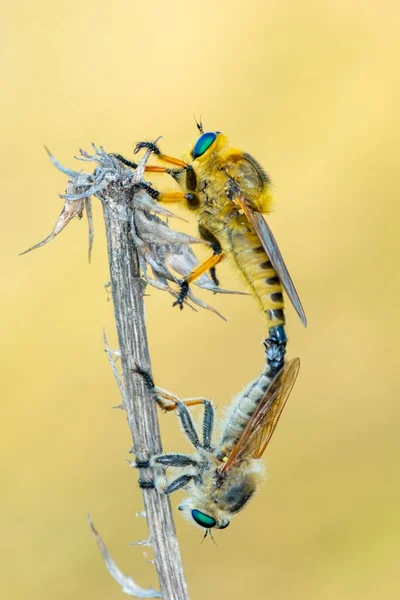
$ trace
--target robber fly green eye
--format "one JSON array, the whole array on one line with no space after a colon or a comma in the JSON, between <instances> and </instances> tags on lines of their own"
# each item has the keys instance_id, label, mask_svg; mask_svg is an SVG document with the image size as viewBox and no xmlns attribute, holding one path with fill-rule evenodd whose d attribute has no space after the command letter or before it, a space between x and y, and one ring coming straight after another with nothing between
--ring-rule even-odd
<instances>
[{"instance_id":1,"label":"robber fly green eye","mask_svg":"<svg viewBox=\"0 0 400 600\"><path fill-rule=\"evenodd\" d=\"M216 523L216 520L212 517L194 508L191 512L193 518L196 522L199 525L205 528L209 529L215 527Z\"/></svg>"},{"instance_id":2,"label":"robber fly green eye","mask_svg":"<svg viewBox=\"0 0 400 600\"><path fill-rule=\"evenodd\" d=\"M201 156L209 149L216 139L217 134L213 132L207 132L200 137L196 143L193 149L193 153L192 154L194 159L195 159Z\"/></svg>"}]
</instances>

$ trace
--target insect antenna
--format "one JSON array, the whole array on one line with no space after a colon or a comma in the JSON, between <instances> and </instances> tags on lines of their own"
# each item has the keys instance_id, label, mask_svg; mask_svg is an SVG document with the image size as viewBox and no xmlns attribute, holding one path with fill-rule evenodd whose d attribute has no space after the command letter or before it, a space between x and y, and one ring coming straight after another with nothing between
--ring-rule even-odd
<instances>
[{"instance_id":1,"label":"insect antenna","mask_svg":"<svg viewBox=\"0 0 400 600\"><path fill-rule=\"evenodd\" d=\"M201 115L200 117L200 121L199 123L194 115L194 119L196 123L196 125L200 133L203 134L204 132L204 130L203 125L201 119Z\"/></svg>"},{"instance_id":2,"label":"insect antenna","mask_svg":"<svg viewBox=\"0 0 400 600\"><path fill-rule=\"evenodd\" d=\"M209 534L215 546L216 545L217 545L213 537L211 529L207 529L205 533L201 542L201 545Z\"/></svg>"},{"instance_id":3,"label":"insect antenna","mask_svg":"<svg viewBox=\"0 0 400 600\"><path fill-rule=\"evenodd\" d=\"M212 533L211 529L210 528L209 533L211 538L215 546L216 544L217 546L217 544L214 539Z\"/></svg>"}]
</instances>

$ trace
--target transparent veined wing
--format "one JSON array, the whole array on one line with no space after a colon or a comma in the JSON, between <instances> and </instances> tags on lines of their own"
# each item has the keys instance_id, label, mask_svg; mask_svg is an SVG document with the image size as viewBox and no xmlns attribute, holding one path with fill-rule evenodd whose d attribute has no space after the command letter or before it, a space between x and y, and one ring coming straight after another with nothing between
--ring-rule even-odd
<instances>
[{"instance_id":1,"label":"transparent veined wing","mask_svg":"<svg viewBox=\"0 0 400 600\"><path fill-rule=\"evenodd\" d=\"M250 419L237 442L228 456L226 461L220 471L221 475L226 472L245 458L260 458L264 452L273 434L287 400L296 381L300 366L300 358L295 358L286 363L271 383L269 387L260 401L254 413Z\"/></svg>"},{"instance_id":2,"label":"transparent veined wing","mask_svg":"<svg viewBox=\"0 0 400 600\"><path fill-rule=\"evenodd\" d=\"M253 227L277 274L286 292L301 320L304 326L307 327L307 319L302 305L291 277L285 263L275 238L271 230L261 214L252 210L244 197L239 194L234 197L243 210L247 218Z\"/></svg>"}]
</instances>

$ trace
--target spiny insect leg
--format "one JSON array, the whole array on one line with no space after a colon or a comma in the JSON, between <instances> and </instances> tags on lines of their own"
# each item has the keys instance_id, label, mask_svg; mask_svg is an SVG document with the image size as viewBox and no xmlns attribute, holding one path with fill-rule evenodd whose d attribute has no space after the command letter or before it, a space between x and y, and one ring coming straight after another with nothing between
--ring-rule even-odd
<instances>
[{"instance_id":1,"label":"spiny insect leg","mask_svg":"<svg viewBox=\"0 0 400 600\"><path fill-rule=\"evenodd\" d=\"M219 279L218 279L216 274L216 270L215 266L210 268L210 276L213 281L217 287L218 285L219 287Z\"/></svg>"},{"instance_id":2,"label":"spiny insect leg","mask_svg":"<svg viewBox=\"0 0 400 600\"><path fill-rule=\"evenodd\" d=\"M150 391L154 393L157 402L163 411L169 412L177 409L179 404L183 404L190 407L210 403L210 401L203 397L197 397L193 398L181 399L173 393L166 390L155 385L152 377L149 372L136 363L135 367L132 371L142 376L146 386Z\"/></svg>"},{"instance_id":3,"label":"spiny insect leg","mask_svg":"<svg viewBox=\"0 0 400 600\"><path fill-rule=\"evenodd\" d=\"M127 166L133 169L136 169L138 165L138 163L136 163L127 159L122 155L117 153L111 153L111 157L112 156L116 158L126 166Z\"/></svg>"},{"instance_id":4,"label":"spiny insect leg","mask_svg":"<svg viewBox=\"0 0 400 600\"><path fill-rule=\"evenodd\" d=\"M164 453L152 456L149 460L136 460L130 464L135 468L142 469L152 468L157 466L161 466L165 468L170 467L182 468L191 466L196 467L198 466L198 462L190 455L175 453Z\"/></svg>"},{"instance_id":5,"label":"spiny insect leg","mask_svg":"<svg viewBox=\"0 0 400 600\"><path fill-rule=\"evenodd\" d=\"M179 477L175 480L168 484L166 488L164 489L163 493L168 495L186 486L190 481L194 479L194 475L191 475L187 474L189 475L183 475Z\"/></svg>"},{"instance_id":6,"label":"spiny insect leg","mask_svg":"<svg viewBox=\"0 0 400 600\"><path fill-rule=\"evenodd\" d=\"M153 468L157 466L161 466L165 468L170 467L182 468L187 467L198 467L198 462L192 457L194 456L178 453L163 453L161 454L157 454L146 460L136 460L130 464L135 468L142 469Z\"/></svg>"},{"instance_id":7,"label":"spiny insect leg","mask_svg":"<svg viewBox=\"0 0 400 600\"><path fill-rule=\"evenodd\" d=\"M203 431L203 444L204 448L209 449L211 446L214 423L215 414L214 407L211 401L206 400L204 403L204 408Z\"/></svg>"},{"instance_id":8,"label":"spiny insect leg","mask_svg":"<svg viewBox=\"0 0 400 600\"><path fill-rule=\"evenodd\" d=\"M180 202L184 200L187 200L189 204L196 201L196 195L192 193L187 193L178 191L166 192L161 192L152 187L151 185L144 182L139 183L135 184L134 189L138 190L141 189L145 190L151 197L159 202Z\"/></svg>"},{"instance_id":9,"label":"spiny insect leg","mask_svg":"<svg viewBox=\"0 0 400 600\"><path fill-rule=\"evenodd\" d=\"M214 267L225 258L226 254L219 252L215 253L205 261L198 266L181 282L180 286L181 288L179 296L177 300L173 305L174 306L178 305L182 311L184 299L185 300L189 290L189 284L196 280L198 278L204 273Z\"/></svg>"},{"instance_id":10,"label":"spiny insect leg","mask_svg":"<svg viewBox=\"0 0 400 600\"><path fill-rule=\"evenodd\" d=\"M180 468L192 466L197 466L198 462L192 457L188 455L176 453L171 453L169 454L165 453L152 457L151 461L150 461L152 465L160 465L164 467L173 467Z\"/></svg>"},{"instance_id":11,"label":"spiny insect leg","mask_svg":"<svg viewBox=\"0 0 400 600\"><path fill-rule=\"evenodd\" d=\"M162 153L161 152L158 146L157 140L153 142L149 140L150 141L146 141L138 142L136 145L134 150L134 154L135 154L139 153L141 149L151 150L151 152L157 156L158 156Z\"/></svg>"},{"instance_id":12,"label":"spiny insect leg","mask_svg":"<svg viewBox=\"0 0 400 600\"><path fill-rule=\"evenodd\" d=\"M185 170L183 168L171 169L170 168L157 165L145 165L145 171L147 172L160 173L164 173L169 175L175 179ZM116 158L125 165L133 169L137 168L138 164L125 158L125 157L120 154L115 153L111 153L111 157L112 156Z\"/></svg>"},{"instance_id":13,"label":"spiny insect leg","mask_svg":"<svg viewBox=\"0 0 400 600\"><path fill-rule=\"evenodd\" d=\"M169 412L177 409L179 403L183 404L188 407L202 405L200 404L205 404L210 401L202 397L182 399L170 392L156 386L155 391L157 397L157 401L159 405L164 411Z\"/></svg>"},{"instance_id":14,"label":"spiny insect leg","mask_svg":"<svg viewBox=\"0 0 400 600\"><path fill-rule=\"evenodd\" d=\"M139 374L143 379L145 384L149 391L153 394L156 401L162 410L168 411L176 409L179 398L171 393L161 389L155 386L154 381L151 375L148 371L144 369L136 362L134 370L132 368L132 372ZM143 468L147 468L144 465Z\"/></svg>"},{"instance_id":15,"label":"spiny insect leg","mask_svg":"<svg viewBox=\"0 0 400 600\"><path fill-rule=\"evenodd\" d=\"M130 370L131 371L140 375L143 379L145 384L149 391L154 392L155 388L154 380L149 372L141 367L138 363L135 363L135 368Z\"/></svg>"},{"instance_id":16,"label":"spiny insect leg","mask_svg":"<svg viewBox=\"0 0 400 600\"><path fill-rule=\"evenodd\" d=\"M151 480L143 479L139 476L138 483L140 488L143 489L154 489L156 486L154 480ZM150 460L146 459L148 460L137 460L133 462L130 463L131 466L140 469L146 469L150 468Z\"/></svg>"},{"instance_id":17,"label":"spiny insect leg","mask_svg":"<svg viewBox=\"0 0 400 600\"><path fill-rule=\"evenodd\" d=\"M149 184L145 182L141 182L134 185L134 191L143 190L152 198L158 202L180 202L184 200L187 200L189 204L196 200L196 195L192 193L187 193L178 191L166 192L160 192Z\"/></svg>"},{"instance_id":18,"label":"spiny insect leg","mask_svg":"<svg viewBox=\"0 0 400 600\"><path fill-rule=\"evenodd\" d=\"M186 405L178 401L177 405L178 415L184 432L187 437L192 444L196 449L200 448L201 446L195 426L192 418Z\"/></svg>"},{"instance_id":19,"label":"spiny insect leg","mask_svg":"<svg viewBox=\"0 0 400 600\"><path fill-rule=\"evenodd\" d=\"M140 488L143 489L153 489L156 487L154 481L148 481L140 479L139 478L138 483Z\"/></svg>"},{"instance_id":20,"label":"spiny insect leg","mask_svg":"<svg viewBox=\"0 0 400 600\"><path fill-rule=\"evenodd\" d=\"M185 279L188 283L191 283L199 277L208 270L212 269L214 267L218 264L224 259L226 255L222 252L214 252L214 254L201 264L188 275Z\"/></svg>"},{"instance_id":21,"label":"spiny insect leg","mask_svg":"<svg viewBox=\"0 0 400 600\"><path fill-rule=\"evenodd\" d=\"M183 304L188 294L189 290L189 285L187 281L183 279L180 284L180 291L179 295L177 299L173 304L172 306L179 306L180 310L184 309L183 308Z\"/></svg>"},{"instance_id":22,"label":"spiny insect leg","mask_svg":"<svg viewBox=\"0 0 400 600\"><path fill-rule=\"evenodd\" d=\"M180 476L176 479L169 483L164 477L156 477L154 481L147 481L139 479L138 483L141 489L156 489L160 493L168 495L184 487L191 481L196 477L188 474Z\"/></svg>"},{"instance_id":23,"label":"spiny insect leg","mask_svg":"<svg viewBox=\"0 0 400 600\"><path fill-rule=\"evenodd\" d=\"M144 141L138 143L135 148L134 153L137 154L140 150L144 149L148 149L152 151L152 153L156 155L158 159L169 164L172 164L178 167L185 168L185 170L188 166L187 163L180 159L169 156L162 153L161 152L156 142Z\"/></svg>"},{"instance_id":24,"label":"spiny insect leg","mask_svg":"<svg viewBox=\"0 0 400 600\"><path fill-rule=\"evenodd\" d=\"M201 404L204 405L204 413L202 430L203 436L203 447L209 449L211 445L214 424L215 416L215 410L212 402L202 397L185 399L181 400L170 392L156 387L155 390L157 401L160 407L167 412L175 410L179 408L183 412L182 406L185 407L188 415L187 407L197 406ZM181 412L179 416L182 422ZM187 431L182 423L185 432Z\"/></svg>"},{"instance_id":25,"label":"spiny insect leg","mask_svg":"<svg viewBox=\"0 0 400 600\"><path fill-rule=\"evenodd\" d=\"M133 190L134 192L138 192L139 190L143 190L152 198L156 200L158 200L159 195L160 195L159 191L154 188L149 184L143 181L134 185Z\"/></svg>"},{"instance_id":26,"label":"spiny insect leg","mask_svg":"<svg viewBox=\"0 0 400 600\"><path fill-rule=\"evenodd\" d=\"M210 243L213 250L214 254L219 254L223 251L219 241L216 237L208 228L203 225L199 224L199 232L201 237ZM211 278L215 284L215 285L219 286L219 281L216 275L216 267L212 266L209 272Z\"/></svg>"}]
</instances>

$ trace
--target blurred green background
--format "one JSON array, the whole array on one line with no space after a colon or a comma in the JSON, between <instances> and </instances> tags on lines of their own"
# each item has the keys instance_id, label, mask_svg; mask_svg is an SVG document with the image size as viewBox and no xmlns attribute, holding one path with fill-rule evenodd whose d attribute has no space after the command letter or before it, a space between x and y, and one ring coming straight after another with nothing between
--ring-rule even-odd
<instances>
[{"instance_id":1,"label":"blurred green background","mask_svg":"<svg viewBox=\"0 0 400 600\"><path fill-rule=\"evenodd\" d=\"M121 568L141 584L157 586L156 574L140 549L127 543L147 537L145 522L134 515L143 508L135 476L125 462L131 441L123 412L111 409L120 400L102 345L102 327L116 347L112 305L103 286L108 277L100 203L94 205L96 234L92 265L87 263L87 224L74 221L52 244L21 258L16 255L49 233L61 208L67 179L53 168L42 147L45 142L64 165L76 167L73 156L92 142L129 156L137 141L163 135L162 149L178 157L197 136L193 115L201 115L206 129L220 130L263 163L276 185L276 210L269 218L306 309L310 327L305 331L288 305L289 355L301 357L302 370L266 458L271 476L249 507L212 543L200 545L202 534L177 516L176 521L191 598L338 599L399 598L398 562L400 535L398 309L400 291L398 165L400 79L399 74L399 3L386 1L284 2L241 1L163 2L46 1L5 4L0 26L2 43L1 148L3 217L1 221L2 290L1 527L1 598L113 600L123 594L106 572L86 521L88 511ZM227 324L211 313L173 310L171 297L151 289L146 305L155 382L183 396L202 395L212 398L220 409L263 367L264 318L251 298L202 295L228 318ZM188 450L173 415L160 415L165 449ZM223 287L243 288L228 263L218 270Z\"/></svg>"}]
</instances>

